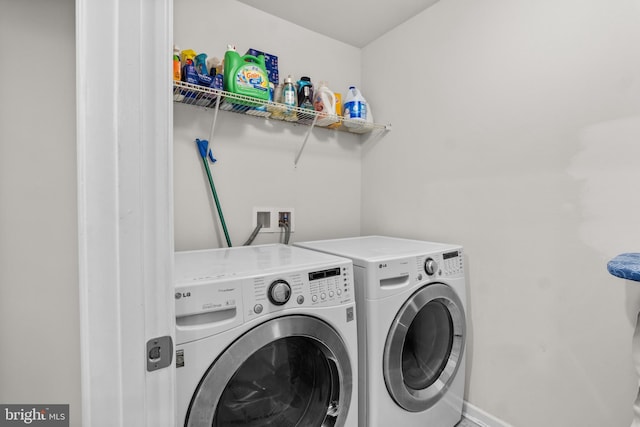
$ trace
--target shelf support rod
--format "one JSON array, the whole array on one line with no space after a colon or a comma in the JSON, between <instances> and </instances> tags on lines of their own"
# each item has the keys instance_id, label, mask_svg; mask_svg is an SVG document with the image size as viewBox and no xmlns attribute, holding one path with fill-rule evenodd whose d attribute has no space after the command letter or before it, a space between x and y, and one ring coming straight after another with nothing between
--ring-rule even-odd
<instances>
[{"instance_id":1,"label":"shelf support rod","mask_svg":"<svg viewBox=\"0 0 640 427\"><path fill-rule=\"evenodd\" d=\"M312 124L310 125L303 142L302 145L299 150L294 161L294 166L297 166L298 162L305 147L312 130L314 127L316 123L318 116L318 114L314 114L314 118Z\"/></svg>"},{"instance_id":2,"label":"shelf support rod","mask_svg":"<svg viewBox=\"0 0 640 427\"><path fill-rule=\"evenodd\" d=\"M221 94L218 94L216 101L213 120L211 130L210 129L209 141L210 145L213 141L213 136L217 120L219 110L219 106L221 98Z\"/></svg>"}]
</instances>

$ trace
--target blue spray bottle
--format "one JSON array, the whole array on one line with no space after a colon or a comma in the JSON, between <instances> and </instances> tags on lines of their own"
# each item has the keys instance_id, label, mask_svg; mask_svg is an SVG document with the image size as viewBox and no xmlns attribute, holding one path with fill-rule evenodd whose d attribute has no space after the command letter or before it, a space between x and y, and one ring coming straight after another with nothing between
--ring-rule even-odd
<instances>
[{"instance_id":1,"label":"blue spray bottle","mask_svg":"<svg viewBox=\"0 0 640 427\"><path fill-rule=\"evenodd\" d=\"M209 75L206 64L207 58L207 54L205 53L201 53L196 56L194 60L194 65L197 72L202 75Z\"/></svg>"}]
</instances>

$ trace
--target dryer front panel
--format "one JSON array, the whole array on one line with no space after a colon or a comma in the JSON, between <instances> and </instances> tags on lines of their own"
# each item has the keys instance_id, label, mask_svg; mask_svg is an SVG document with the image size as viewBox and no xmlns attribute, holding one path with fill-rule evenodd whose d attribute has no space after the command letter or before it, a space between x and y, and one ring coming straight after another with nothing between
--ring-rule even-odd
<instances>
[{"instance_id":1,"label":"dryer front panel","mask_svg":"<svg viewBox=\"0 0 640 427\"><path fill-rule=\"evenodd\" d=\"M350 406L353 381L350 356L343 340L333 328L321 320L308 316L285 316L268 321L247 332L227 348L211 366L196 389L185 422L186 427L226 427L233 426L252 427L343 426Z\"/></svg>"},{"instance_id":2,"label":"dryer front panel","mask_svg":"<svg viewBox=\"0 0 640 427\"><path fill-rule=\"evenodd\" d=\"M405 302L392 322L385 344L383 360L384 380L390 395L399 406L408 411L419 412L430 408L444 396L454 378L462 360L465 341L465 316L462 301L451 287L441 283L434 283L422 287Z\"/></svg>"}]
</instances>

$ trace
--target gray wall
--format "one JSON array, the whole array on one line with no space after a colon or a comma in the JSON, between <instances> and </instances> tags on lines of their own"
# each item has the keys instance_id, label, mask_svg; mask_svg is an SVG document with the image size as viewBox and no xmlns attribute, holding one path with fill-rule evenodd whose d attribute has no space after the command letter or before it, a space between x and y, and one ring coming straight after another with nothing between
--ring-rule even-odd
<instances>
[{"instance_id":1,"label":"gray wall","mask_svg":"<svg viewBox=\"0 0 640 427\"><path fill-rule=\"evenodd\" d=\"M0 365L0 403L59 403L71 405L71 426L81 426L79 315L78 305L75 117L75 8L73 0L0 0L0 55L2 62L0 69L0 214L0 351L2 358Z\"/></svg>"},{"instance_id":2,"label":"gray wall","mask_svg":"<svg viewBox=\"0 0 640 427\"><path fill-rule=\"evenodd\" d=\"M377 116L393 122L393 132L379 144L363 147L362 233L382 233L464 244L468 260L472 339L470 343L468 401L518 427L628 427L638 382L631 361L631 339L638 303L638 286L612 277L606 271L607 260L624 251L640 251L640 169L636 163L640 155L640 3L630 0L531 1L525 0L443 0L363 49L363 86ZM380 58L391 67L379 68Z\"/></svg>"}]
</instances>

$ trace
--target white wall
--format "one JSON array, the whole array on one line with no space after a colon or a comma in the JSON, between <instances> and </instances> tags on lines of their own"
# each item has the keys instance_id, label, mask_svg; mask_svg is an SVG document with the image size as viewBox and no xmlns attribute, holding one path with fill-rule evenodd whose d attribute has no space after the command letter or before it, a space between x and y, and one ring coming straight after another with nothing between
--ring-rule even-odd
<instances>
[{"instance_id":1,"label":"white wall","mask_svg":"<svg viewBox=\"0 0 640 427\"><path fill-rule=\"evenodd\" d=\"M27 2L0 0L0 55L3 59L0 69L0 203L0 344L2 359L0 366L0 403L70 404L72 427L81 425L79 315L78 308L75 113L75 8L73 0L32 0Z\"/></svg>"},{"instance_id":2,"label":"white wall","mask_svg":"<svg viewBox=\"0 0 640 427\"><path fill-rule=\"evenodd\" d=\"M638 386L631 363L631 340L639 285L613 278L606 271L607 260L624 251L640 251L640 195L638 191L640 147L640 2L632 0L489 1L444 0L363 49L363 88L378 117L393 122L393 131L382 142L363 146L362 231L464 244L468 258L472 335L468 353L469 369L468 401L518 427L538 426L627 427Z\"/></svg>"},{"instance_id":3,"label":"white wall","mask_svg":"<svg viewBox=\"0 0 640 427\"><path fill-rule=\"evenodd\" d=\"M307 127L220 111L211 147L219 162L210 166L233 245L240 246L252 232L252 207L291 207L295 209L295 231L290 241L356 235L360 232L361 152L359 136L315 128L296 168L293 161L304 139ZM278 55L281 81L290 73L295 80L306 74L315 83L325 79L333 89L344 93L350 84L360 85L360 49L333 40L233 0L216 1L190 0L176 2L174 14L174 40L181 49L192 49L223 59L227 44L235 44L240 55L252 48ZM178 250L226 246L202 163L195 146L195 138L208 139L214 111L176 104L174 110L175 245ZM277 242L282 237L277 234L261 234L255 243ZM195 14L211 18L202 21L194 20Z\"/></svg>"}]
</instances>

